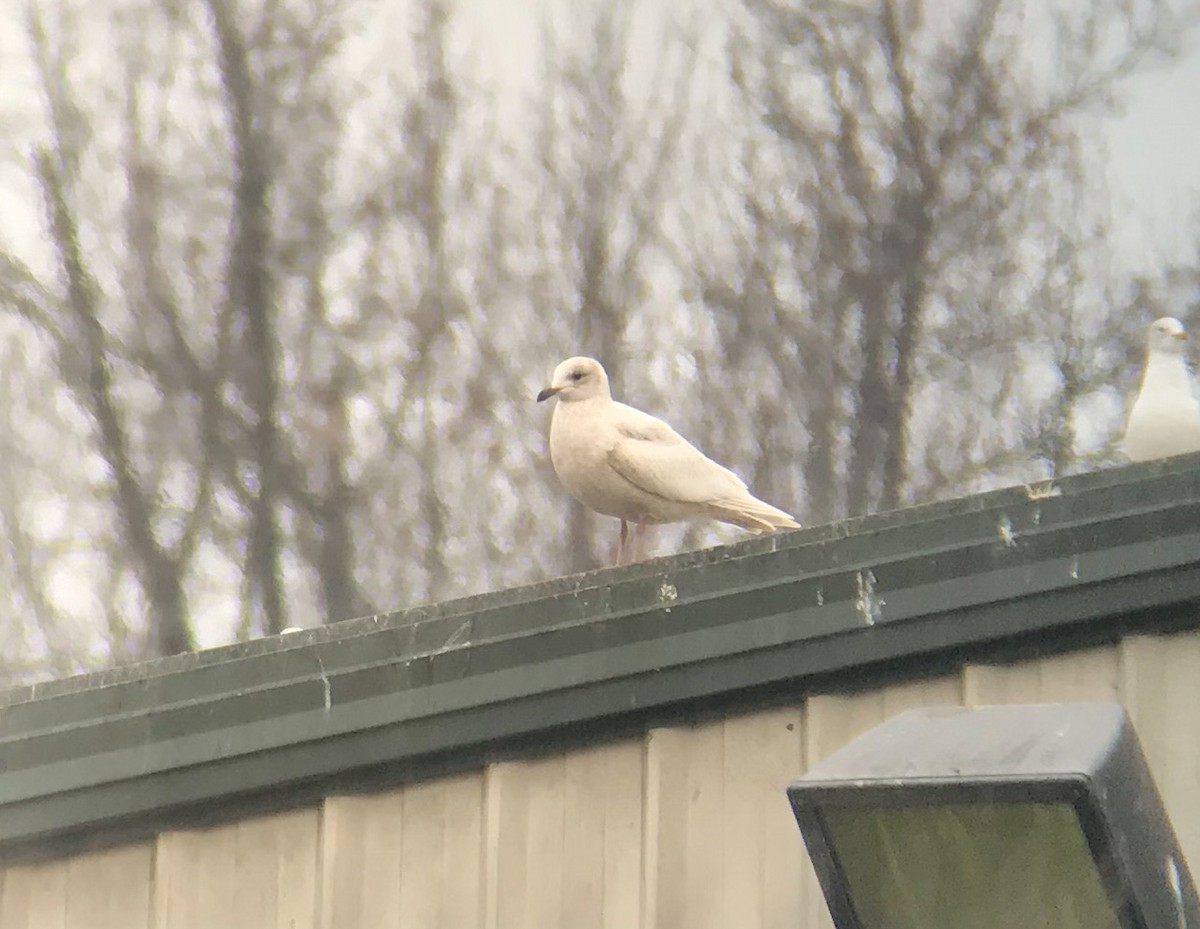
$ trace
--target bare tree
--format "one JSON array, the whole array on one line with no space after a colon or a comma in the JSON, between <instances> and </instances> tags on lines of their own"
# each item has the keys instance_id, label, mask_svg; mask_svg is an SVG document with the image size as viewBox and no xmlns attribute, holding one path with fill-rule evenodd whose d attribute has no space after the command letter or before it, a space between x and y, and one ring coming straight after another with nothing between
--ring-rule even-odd
<instances>
[{"instance_id":1,"label":"bare tree","mask_svg":"<svg viewBox=\"0 0 1200 929\"><path fill-rule=\"evenodd\" d=\"M154 526L157 490L137 467L127 425L118 404L112 371L113 355L102 319L103 298L83 252L78 219L69 193L81 158L80 136L87 134L86 119L74 104L64 62L55 54L38 13L31 7L30 26L47 101L52 139L34 155L62 286L60 318L51 331L61 336L60 351L78 357L60 363L60 369L72 371L68 384L97 425L97 447L109 470L114 501L122 523L123 535L155 621L156 652L164 655L188 650L192 643L180 573L180 561L186 551L172 551L157 539Z\"/></svg>"},{"instance_id":2,"label":"bare tree","mask_svg":"<svg viewBox=\"0 0 1200 929\"><path fill-rule=\"evenodd\" d=\"M1171 16L1165 4L1113 2L1068 17L997 0L979 0L938 19L920 3L885 0L872 5L745 0L746 17L731 44L731 74L745 101L761 116L741 151L744 241L734 259L733 287L721 273L700 276L715 312L769 358L798 406L795 420L809 441L802 455L810 519L902 505L984 464L1003 471L1028 438L1000 421L1006 398L1028 408L1027 385L1013 365L1018 347L1043 337L1037 318L1068 318L1093 308L1030 305L1051 296L1046 283L1102 244L1098 235L1062 241L1073 192L1088 184L1078 153L1083 135L1096 130L1078 117L1102 107L1118 80L1152 53L1169 51ZM1046 62L1026 54L1031 29L1049 43ZM1060 470L1071 441L1065 435L1053 455ZM1070 406L1085 388L1078 384L1058 400Z\"/></svg>"},{"instance_id":3,"label":"bare tree","mask_svg":"<svg viewBox=\"0 0 1200 929\"><path fill-rule=\"evenodd\" d=\"M545 22L539 71L507 99L477 74L453 0L420 0L383 12L359 0L207 0L196 7L155 0L122 0L110 10L50 0L30 7L28 33L42 98L37 146L25 169L44 213L41 241L0 252L0 422L5 425L0 524L12 542L0 570L23 615L9 631L0 676L55 674L516 584L608 561L597 540L609 526L568 501L545 460L546 411L532 401L551 365L570 352L600 356L621 396L662 414L769 498L811 522L1106 461L1110 446L1079 410L1116 407L1113 384L1137 369L1143 314L1174 309L1195 281L1194 268L1131 285L1112 274L1090 152L1095 126L1077 117L1100 109L1120 78L1166 44L1167 8L1154 0L1106 0L1069 16L1014 0L973 0L939 20L915 0L857 4L755 0L677 25L666 11L633 3L573 5ZM676 532L669 544L698 545L726 537L707 527ZM363 16L391 15L388 29L352 28ZM1054 67L1028 51L1033 28Z\"/></svg>"},{"instance_id":4,"label":"bare tree","mask_svg":"<svg viewBox=\"0 0 1200 929\"><path fill-rule=\"evenodd\" d=\"M695 52L686 30L666 24L665 51L650 68L631 52L639 15L635 3L601 4L572 14L570 38L548 22L543 31L544 69L537 136L538 247L559 269L555 279L546 280L536 298L555 316L563 316L572 323L558 344L572 345L574 352L602 358L615 394L624 391L627 326L647 296L647 262L664 257L653 253L665 245L663 221L672 193L670 186L686 124L692 115L691 82L696 66ZM572 505L568 533L571 570L594 567L592 520L584 507Z\"/></svg>"},{"instance_id":5,"label":"bare tree","mask_svg":"<svg viewBox=\"0 0 1200 929\"><path fill-rule=\"evenodd\" d=\"M28 276L30 289L49 295L44 307L27 302L25 317L57 342L62 376L96 425L96 442L113 478L112 506L146 599L156 654L186 650L195 644L185 588L197 578L235 566L245 577L242 631L279 631L287 623L289 582L286 561L298 515L320 520L312 562L330 610L357 609L365 603L353 583L352 548L337 538L346 507L325 505L347 494L335 459L325 495L309 493L307 451L280 425L291 418L280 397L288 366L280 346L279 319L295 320L288 299L299 276L309 286L308 304L320 303L321 254L329 239L321 220L323 185L304 172L337 148L330 84L320 78L337 51L339 31L328 22L332 7L313 12L274 3L249 16L223 0L206 7L211 31L153 4L135 8L116 36L175 46L184 53L156 59L131 54L117 89L124 94L123 109L93 134L85 109L92 102L66 79L68 43L51 35L35 11L29 25L47 101L49 139L35 159L63 284L59 293L10 258L8 280ZM125 189L124 222L98 240L92 232L104 223L95 183L108 184L88 151L103 145L119 156ZM219 81L211 85L176 59L212 54ZM314 264L295 271L297 226ZM323 112L325 133L315 131L312 117L303 127L288 122ZM123 269L114 277L89 270L97 260ZM186 108L160 88L180 88ZM180 183L189 171L202 188Z\"/></svg>"}]
</instances>

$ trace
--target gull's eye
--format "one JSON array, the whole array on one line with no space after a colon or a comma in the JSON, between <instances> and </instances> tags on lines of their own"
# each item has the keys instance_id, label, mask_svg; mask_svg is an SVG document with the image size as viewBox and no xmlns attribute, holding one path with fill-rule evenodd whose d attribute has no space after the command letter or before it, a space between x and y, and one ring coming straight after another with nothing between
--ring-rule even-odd
<instances>
[{"instance_id":1,"label":"gull's eye","mask_svg":"<svg viewBox=\"0 0 1200 929\"><path fill-rule=\"evenodd\" d=\"M584 372L580 370L575 370L570 373L569 378L572 381L577 382L583 379L584 375Z\"/></svg>"}]
</instances>

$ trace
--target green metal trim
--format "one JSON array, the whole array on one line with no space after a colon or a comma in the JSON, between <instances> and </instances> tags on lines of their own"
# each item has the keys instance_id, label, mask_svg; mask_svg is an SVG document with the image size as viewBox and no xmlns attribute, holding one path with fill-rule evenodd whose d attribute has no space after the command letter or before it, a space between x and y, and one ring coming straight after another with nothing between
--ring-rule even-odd
<instances>
[{"instance_id":1,"label":"green metal trim","mask_svg":"<svg viewBox=\"0 0 1200 929\"><path fill-rule=\"evenodd\" d=\"M530 749L612 734L740 701L794 698L814 688L860 686L883 668L921 668L1014 647L1061 648L1080 641L1111 641L1130 630L1200 626L1200 455L1064 479L1054 495L1035 500L1022 488L873 516L529 587L0 693L0 858L45 854L71 843L141 835L226 810L288 805L364 784L397 782Z\"/></svg>"}]
</instances>

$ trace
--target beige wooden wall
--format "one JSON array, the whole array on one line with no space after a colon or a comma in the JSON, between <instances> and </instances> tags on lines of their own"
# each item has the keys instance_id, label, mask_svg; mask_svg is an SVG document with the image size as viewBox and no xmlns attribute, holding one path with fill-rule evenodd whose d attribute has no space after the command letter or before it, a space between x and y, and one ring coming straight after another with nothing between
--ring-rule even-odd
<instances>
[{"instance_id":1,"label":"beige wooden wall","mask_svg":"<svg viewBox=\"0 0 1200 929\"><path fill-rule=\"evenodd\" d=\"M959 674L848 695L815 696L796 706L687 727L652 730L644 738L531 761L500 763L484 771L370 796L329 798L323 806L215 828L162 834L156 841L44 864L13 867L0 877L0 926L4 929L413 929L759 929L828 926L828 919L783 790L803 768L893 714L922 705L1121 699L1131 712L1194 874L1200 867L1200 632L1172 636L1130 638L1118 646L1007 666L966 666Z\"/></svg>"}]
</instances>

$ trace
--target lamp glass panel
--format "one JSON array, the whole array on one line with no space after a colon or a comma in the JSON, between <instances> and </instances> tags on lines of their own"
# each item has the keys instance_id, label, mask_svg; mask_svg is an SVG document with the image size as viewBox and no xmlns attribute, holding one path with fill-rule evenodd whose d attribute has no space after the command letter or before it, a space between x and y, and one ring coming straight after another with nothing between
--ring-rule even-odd
<instances>
[{"instance_id":1,"label":"lamp glass panel","mask_svg":"<svg viewBox=\"0 0 1200 929\"><path fill-rule=\"evenodd\" d=\"M1072 806L1066 803L1021 803L858 808L825 808L821 813L835 855L845 877L850 899L863 929L1059 929L1120 929L1121 923L1105 889Z\"/></svg>"}]
</instances>

